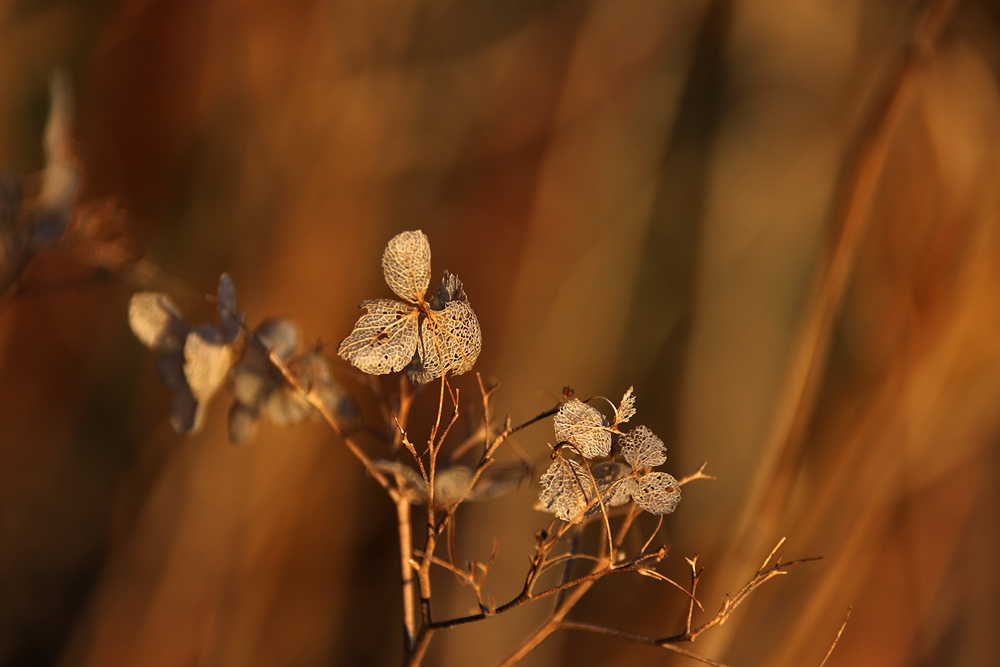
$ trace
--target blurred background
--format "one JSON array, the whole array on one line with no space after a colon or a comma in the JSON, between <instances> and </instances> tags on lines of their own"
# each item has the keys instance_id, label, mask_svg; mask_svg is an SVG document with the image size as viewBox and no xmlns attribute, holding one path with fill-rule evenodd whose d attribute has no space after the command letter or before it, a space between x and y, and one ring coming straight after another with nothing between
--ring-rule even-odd
<instances>
[{"instance_id":1,"label":"blurred background","mask_svg":"<svg viewBox=\"0 0 1000 667\"><path fill-rule=\"evenodd\" d=\"M668 443L667 470L680 477L707 463L717 482L693 482L658 536L672 547L661 571L686 583L686 556L701 555L699 596L709 613L750 578L780 536L784 558L823 556L766 585L729 619L689 648L717 660L740 666L819 665L849 610L854 613L828 665L993 665L1000 650L1000 465L1000 15L994 2L762 0L648 2L637 0L468 1L0 0L0 169L37 182L52 71L66 70L75 96L72 147L83 177L76 201L91 214L91 225L29 263L0 303L0 665L395 665L401 658L397 549L392 506L332 433L317 423L286 429L264 425L251 445L237 448L226 440L224 399L212 403L203 432L182 438L169 428L170 396L126 321L128 297L137 289L166 290L194 321L208 320L218 275L229 271L249 322L286 314L330 351L350 331L361 299L388 296L378 265L384 243L401 230L422 228L431 239L434 281L445 268L461 277L483 328L484 348L475 370L500 383L495 409L519 423L552 406L566 384L580 395L618 397L634 384L638 417ZM535 533L548 519L531 509L538 490L526 484L511 496L468 507L458 520L461 558L484 560L500 544L488 591L500 603L519 592ZM663 583L626 575L597 584L570 618L660 637L681 631L686 605L682 593ZM518 645L549 608L544 603L437 635L427 665L494 665ZM696 664L662 650L565 631L549 638L524 665ZM539 462L553 439L550 420L518 433L516 445ZM475 599L442 585L438 616L467 613ZM336 377L360 397L366 386L340 361ZM475 378L463 375L455 382L474 402Z\"/></svg>"}]
</instances>

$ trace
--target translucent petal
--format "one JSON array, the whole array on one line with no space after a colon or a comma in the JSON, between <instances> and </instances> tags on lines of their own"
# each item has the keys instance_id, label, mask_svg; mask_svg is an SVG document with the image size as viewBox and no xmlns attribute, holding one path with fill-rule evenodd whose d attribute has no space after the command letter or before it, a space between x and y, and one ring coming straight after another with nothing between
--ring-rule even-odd
<instances>
[{"instance_id":1,"label":"translucent petal","mask_svg":"<svg viewBox=\"0 0 1000 667\"><path fill-rule=\"evenodd\" d=\"M596 496L593 485L583 465L572 460L558 456L540 478L542 489L539 496L541 508L555 514L558 519L574 523L582 519L590 500Z\"/></svg>"},{"instance_id":2,"label":"translucent petal","mask_svg":"<svg viewBox=\"0 0 1000 667\"><path fill-rule=\"evenodd\" d=\"M614 507L622 505L630 501L638 489L638 485L635 479L631 477L624 477L607 484L598 486L602 497L605 507ZM591 510L599 511L599 505Z\"/></svg>"},{"instance_id":3,"label":"translucent petal","mask_svg":"<svg viewBox=\"0 0 1000 667\"><path fill-rule=\"evenodd\" d=\"M631 469L627 466L619 462L609 461L592 466L591 471L597 483L604 505L608 507L615 507L629 502L633 491L636 485L634 479L630 477ZM600 510L600 504L594 504L587 513L592 513Z\"/></svg>"},{"instance_id":4,"label":"translucent petal","mask_svg":"<svg viewBox=\"0 0 1000 667\"><path fill-rule=\"evenodd\" d=\"M217 328L207 323L194 327L185 340L184 349L184 374L193 395L199 403L207 401L223 384L233 362L233 349L225 340L223 333Z\"/></svg>"},{"instance_id":5,"label":"translucent petal","mask_svg":"<svg viewBox=\"0 0 1000 667\"><path fill-rule=\"evenodd\" d=\"M383 254L382 265L385 281L395 294L412 303L417 303L423 296L429 286L431 263L431 252L428 238L421 230L403 232L390 239Z\"/></svg>"},{"instance_id":6,"label":"translucent petal","mask_svg":"<svg viewBox=\"0 0 1000 667\"><path fill-rule=\"evenodd\" d=\"M450 301L442 311L431 311L420 323L420 338L416 349L417 359L407 371L408 376L414 383L424 383L441 377L442 373L447 374L459 375L466 372L472 368L481 350L482 344L481 331L476 315L467 301Z\"/></svg>"},{"instance_id":7,"label":"translucent petal","mask_svg":"<svg viewBox=\"0 0 1000 667\"><path fill-rule=\"evenodd\" d=\"M427 501L427 489L426 484L420 474L412 468L400 462L380 459L376 459L371 462L372 467L378 471L392 475L396 477L397 487L406 499L415 504L425 505Z\"/></svg>"},{"instance_id":8,"label":"translucent petal","mask_svg":"<svg viewBox=\"0 0 1000 667\"><path fill-rule=\"evenodd\" d=\"M434 482L434 500L436 506L447 506L468 498L471 494L472 489L473 471L465 466L456 465L436 472Z\"/></svg>"},{"instance_id":9,"label":"translucent petal","mask_svg":"<svg viewBox=\"0 0 1000 667\"><path fill-rule=\"evenodd\" d=\"M651 472L639 478L637 487L632 494L637 504L645 510L654 514L668 514L674 511L681 498L680 488L675 478L667 473L659 472Z\"/></svg>"},{"instance_id":10,"label":"translucent petal","mask_svg":"<svg viewBox=\"0 0 1000 667\"><path fill-rule=\"evenodd\" d=\"M638 470L645 467L653 467L663 464L666 460L666 447L661 439L645 426L637 426L620 437L619 446L622 455L634 469Z\"/></svg>"},{"instance_id":11,"label":"translucent petal","mask_svg":"<svg viewBox=\"0 0 1000 667\"><path fill-rule=\"evenodd\" d=\"M616 422L620 424L628 422L634 415L636 411L634 406L635 402L635 397L633 393L633 387L630 386L624 395L617 411Z\"/></svg>"},{"instance_id":12,"label":"translucent petal","mask_svg":"<svg viewBox=\"0 0 1000 667\"><path fill-rule=\"evenodd\" d=\"M351 335L340 344L337 354L365 373L380 375L401 370L413 359L418 340L418 319L420 311L388 299L378 299L362 302L361 307L368 311L360 317Z\"/></svg>"},{"instance_id":13,"label":"translucent petal","mask_svg":"<svg viewBox=\"0 0 1000 667\"><path fill-rule=\"evenodd\" d=\"M490 499L507 493L515 489L532 474L529 466L522 464L510 464L506 465L494 464L487 468L481 475L466 501L476 501Z\"/></svg>"},{"instance_id":14,"label":"translucent petal","mask_svg":"<svg viewBox=\"0 0 1000 667\"><path fill-rule=\"evenodd\" d=\"M606 462L593 466L589 474L584 465L573 460L557 457L540 479L543 489L540 495L540 508L555 513L558 518L574 523L585 517L601 512L602 503L606 509L628 503L636 486L629 467L617 462ZM598 503L594 484L595 480L601 499Z\"/></svg>"},{"instance_id":15,"label":"translucent petal","mask_svg":"<svg viewBox=\"0 0 1000 667\"><path fill-rule=\"evenodd\" d=\"M139 292L132 296L129 303L129 323L134 333L145 346L159 351L175 351L181 349L189 328L181 313L166 295L158 292Z\"/></svg>"},{"instance_id":16,"label":"translucent petal","mask_svg":"<svg viewBox=\"0 0 1000 667\"><path fill-rule=\"evenodd\" d=\"M554 419L555 434L558 441L572 443L586 459L598 456L607 456L611 450L611 434L605 424L603 415L596 409L582 402L578 399L572 399L562 405Z\"/></svg>"}]
</instances>

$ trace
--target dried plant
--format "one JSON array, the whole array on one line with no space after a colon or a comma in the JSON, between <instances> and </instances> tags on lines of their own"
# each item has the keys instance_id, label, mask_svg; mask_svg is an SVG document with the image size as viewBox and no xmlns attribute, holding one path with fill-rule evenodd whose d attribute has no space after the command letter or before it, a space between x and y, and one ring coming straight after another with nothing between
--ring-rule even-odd
<instances>
[{"instance_id":1,"label":"dried plant","mask_svg":"<svg viewBox=\"0 0 1000 667\"><path fill-rule=\"evenodd\" d=\"M734 598L725 600L719 612L697 627L692 625L699 571L691 558L692 580L688 588L675 583L656 569L669 551L668 545L652 546L664 516L676 510L685 483L712 478L701 469L682 479L652 469L666 462L666 445L646 426L622 429L636 414L636 396L629 386L610 418L566 388L560 403L515 427L509 417L497 424L490 403L497 386L487 387L477 373L481 419L473 434L455 446L450 441L462 405L459 392L446 377L470 371L482 348L479 324L458 278L446 272L433 298L425 300L430 278L430 243L422 230L402 232L388 242L381 263L387 285L404 303L383 298L361 302L364 312L337 352L364 373L376 375L405 371L398 396L374 395L391 419L394 459L371 459L362 438L379 431L363 428L352 399L336 380L320 347L303 349L298 326L286 318L266 318L251 330L237 309L233 282L223 274L215 300L221 323L189 326L167 294L141 291L131 298L128 321L142 343L161 354L156 364L164 383L174 394L171 422L179 434L190 434L202 426L205 404L226 385L234 396L228 426L232 442L248 442L258 419L265 415L278 425L294 424L309 416L325 420L367 472L385 490L397 510L406 665L420 665L433 638L439 631L483 620L545 598L556 602L548 618L501 665L514 664L557 629L585 630L654 645L715 665L682 646L723 621L759 586L798 561L768 565L775 552ZM532 476L530 464L497 464L496 454L512 434L551 416L555 438L551 463L541 477L537 508L556 517L535 534L535 548L518 595L498 604L486 590L497 547L486 561L463 562L455 555L455 516L463 503L495 498L517 488ZM689 607L684 631L655 639L567 620L568 614L595 582L609 575L638 574L681 590L678 600ZM479 611L472 615L441 619L434 612L434 581L441 574L453 577L468 589ZM435 380L441 382L436 417L426 441L416 442L407 428L415 394L412 387ZM625 548L627 536L638 531L637 518L645 511L659 516L659 524L636 551ZM425 512L424 535L413 536L410 522L415 506ZM602 536L593 552L580 551L581 536L596 529ZM479 439L474 459L465 464L455 460ZM554 583L543 575L559 570L563 576ZM446 464L442 455L447 447L451 456Z\"/></svg>"}]
</instances>

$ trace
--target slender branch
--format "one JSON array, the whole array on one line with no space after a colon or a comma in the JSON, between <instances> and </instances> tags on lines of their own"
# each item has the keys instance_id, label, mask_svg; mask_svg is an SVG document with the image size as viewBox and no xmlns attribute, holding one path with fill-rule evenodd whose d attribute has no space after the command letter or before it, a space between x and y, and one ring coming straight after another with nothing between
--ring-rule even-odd
<instances>
[{"instance_id":1,"label":"slender branch","mask_svg":"<svg viewBox=\"0 0 1000 667\"><path fill-rule=\"evenodd\" d=\"M350 452L364 467L367 473L377 481L386 491L394 502L398 500L399 496L398 490L392 485L384 474L373 466L370 458L352 438L347 434L322 400L318 395L306 389L280 358L262 341L257 339L262 348L267 350L267 358L286 380L320 415L327 424L344 442Z\"/></svg>"},{"instance_id":2,"label":"slender branch","mask_svg":"<svg viewBox=\"0 0 1000 667\"><path fill-rule=\"evenodd\" d=\"M559 629L577 630L609 636L619 639L658 647L666 649L703 663L717 667L728 667L723 663L717 662L675 644L665 641L590 624L568 621L564 621L559 624Z\"/></svg>"},{"instance_id":3,"label":"slender branch","mask_svg":"<svg viewBox=\"0 0 1000 667\"><path fill-rule=\"evenodd\" d=\"M845 617L828 651L818 667L822 667L826 664L837 645L846 627L852 611L852 607L848 607Z\"/></svg>"},{"instance_id":4,"label":"slender branch","mask_svg":"<svg viewBox=\"0 0 1000 667\"><path fill-rule=\"evenodd\" d=\"M400 494L395 503L397 518L399 541L403 614L404 654L408 659L413 653L417 629L416 622L415 593L412 560L413 556L412 552L411 503Z\"/></svg>"}]
</instances>

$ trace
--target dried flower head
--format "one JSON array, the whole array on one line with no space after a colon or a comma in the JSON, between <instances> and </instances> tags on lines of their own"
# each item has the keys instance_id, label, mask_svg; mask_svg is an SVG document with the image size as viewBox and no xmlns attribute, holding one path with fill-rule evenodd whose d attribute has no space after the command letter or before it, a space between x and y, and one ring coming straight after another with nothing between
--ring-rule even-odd
<instances>
[{"instance_id":1,"label":"dried flower head","mask_svg":"<svg viewBox=\"0 0 1000 667\"><path fill-rule=\"evenodd\" d=\"M475 472L472 468L458 464L454 464L448 467L437 470L434 479L434 506L440 508L451 506L458 502L472 502L490 499L507 493L517 488L530 472L526 466L513 464L509 465L492 465L481 473L479 479L473 484ZM427 483L414 468L398 461L377 459L372 462L372 468L396 476L397 489L412 503L425 506L428 502Z\"/></svg>"},{"instance_id":2,"label":"dried flower head","mask_svg":"<svg viewBox=\"0 0 1000 667\"><path fill-rule=\"evenodd\" d=\"M536 508L555 514L557 518L571 522L577 522L605 507L614 507L633 500L643 509L654 514L672 513L681 499L678 481L666 472L649 472L649 468L663 464L666 460L666 448L661 439L645 426L638 426L623 434L615 427L635 415L634 396L631 386L616 411L616 426L609 426L603 415L595 408L576 399L568 400L561 406L554 419L554 430L559 443L573 446L556 448L552 462L540 479L541 490ZM590 464L587 459L611 455L613 435L618 437L618 451L625 463L613 460ZM581 462L567 456L567 450L581 455Z\"/></svg>"},{"instance_id":3,"label":"dried flower head","mask_svg":"<svg viewBox=\"0 0 1000 667\"><path fill-rule=\"evenodd\" d=\"M265 415L276 425L288 425L300 423L308 417L315 418L319 415L303 394L290 384L269 358L270 351L284 364L308 394L314 394L331 413L346 419L354 418L354 404L348 394L333 380L328 361L318 350L310 348L301 351L298 327L291 320L284 318L268 318L258 325L251 336L243 359L233 367L230 383L234 398L228 417L229 439L236 444L251 440L259 419Z\"/></svg>"},{"instance_id":4,"label":"dried flower head","mask_svg":"<svg viewBox=\"0 0 1000 667\"><path fill-rule=\"evenodd\" d=\"M156 365L164 385L173 391L171 422L177 433L186 434L200 431L207 403L223 384L234 361L234 346L240 334L242 319L236 309L235 291L229 275L223 274L220 278L216 304L221 321L220 326L206 323L190 327L179 310L166 294L155 292L140 292L133 295L129 304L129 323L134 333L145 346L162 353Z\"/></svg>"},{"instance_id":5,"label":"dried flower head","mask_svg":"<svg viewBox=\"0 0 1000 667\"><path fill-rule=\"evenodd\" d=\"M406 303L388 299L365 300L358 306L365 311L359 318L352 332L339 346L338 354L364 372L376 375L406 370L408 376L414 383L424 383L449 374L459 375L471 369L481 350L481 332L478 321L458 278L446 272L436 292L429 302L424 299L430 282L431 254L428 238L421 230L401 232L388 242L382 258L383 273L387 286Z\"/></svg>"}]
</instances>

